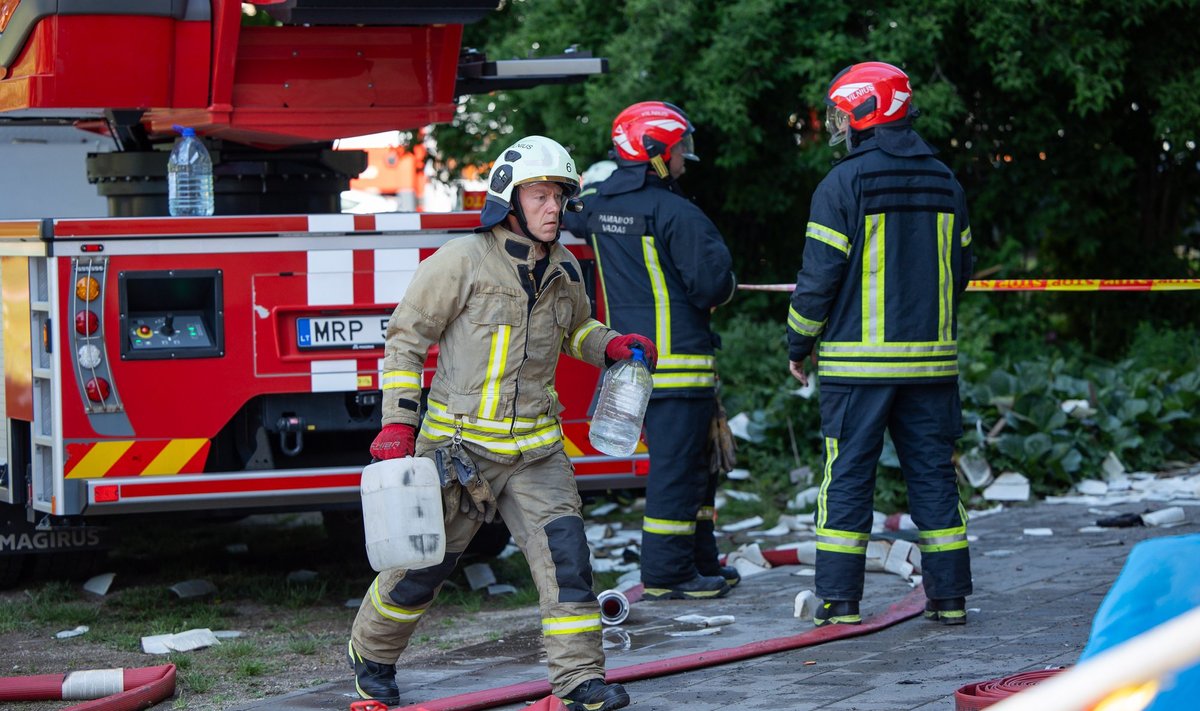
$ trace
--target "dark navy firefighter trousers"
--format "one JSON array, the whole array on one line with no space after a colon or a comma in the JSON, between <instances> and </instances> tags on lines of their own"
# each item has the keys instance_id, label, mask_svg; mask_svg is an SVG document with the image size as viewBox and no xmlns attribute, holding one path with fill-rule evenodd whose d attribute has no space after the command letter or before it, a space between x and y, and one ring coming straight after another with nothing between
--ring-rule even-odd
<instances>
[{"instance_id":1,"label":"dark navy firefighter trousers","mask_svg":"<svg viewBox=\"0 0 1200 711\"><path fill-rule=\"evenodd\" d=\"M961 406L957 383L886 385L853 385L822 382L819 395L823 438L826 455L816 514L817 542L816 593L823 600L861 600L863 593L866 549L872 525L875 478L886 427L896 448L908 494L910 515L918 529L922 576L927 597L934 600L964 597L972 592L965 509L960 502L952 457L955 443L962 433Z\"/></svg>"},{"instance_id":2,"label":"dark navy firefighter trousers","mask_svg":"<svg viewBox=\"0 0 1200 711\"><path fill-rule=\"evenodd\" d=\"M642 540L642 581L648 587L667 587L688 581L700 574L716 575L719 570L713 524L716 477L710 475L707 451L710 424L716 409L716 398L708 397L652 398L648 406L645 419L645 434L650 457Z\"/></svg>"}]
</instances>

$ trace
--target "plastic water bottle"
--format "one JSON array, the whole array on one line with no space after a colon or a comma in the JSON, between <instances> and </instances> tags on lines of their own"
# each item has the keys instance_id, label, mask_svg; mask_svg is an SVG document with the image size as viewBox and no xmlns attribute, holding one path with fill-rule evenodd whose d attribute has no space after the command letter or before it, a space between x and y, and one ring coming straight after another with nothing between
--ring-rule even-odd
<instances>
[{"instance_id":1,"label":"plastic water bottle","mask_svg":"<svg viewBox=\"0 0 1200 711\"><path fill-rule=\"evenodd\" d=\"M372 569L379 571L395 568L420 569L441 563L445 554L445 535L441 486L435 463L431 459L422 457L405 457L378 461L365 467L360 482L366 549Z\"/></svg>"},{"instance_id":2,"label":"plastic water bottle","mask_svg":"<svg viewBox=\"0 0 1200 711\"><path fill-rule=\"evenodd\" d=\"M168 158L168 199L169 211L172 216L208 216L214 214L213 168L211 158L202 141L196 137L194 128L175 126L183 136L175 145Z\"/></svg>"},{"instance_id":3,"label":"plastic water bottle","mask_svg":"<svg viewBox=\"0 0 1200 711\"><path fill-rule=\"evenodd\" d=\"M626 456L632 453L638 444L646 409L653 387L653 380L640 349L634 348L632 358L615 364L605 372L600 393L592 420L589 435L590 442L599 451L614 456Z\"/></svg>"}]
</instances>

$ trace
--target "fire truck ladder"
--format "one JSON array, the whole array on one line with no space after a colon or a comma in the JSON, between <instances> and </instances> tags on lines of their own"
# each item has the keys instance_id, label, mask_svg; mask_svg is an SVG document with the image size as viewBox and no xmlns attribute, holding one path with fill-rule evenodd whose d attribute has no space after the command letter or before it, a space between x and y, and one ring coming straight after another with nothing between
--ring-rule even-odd
<instances>
[{"instance_id":1,"label":"fire truck ladder","mask_svg":"<svg viewBox=\"0 0 1200 711\"><path fill-rule=\"evenodd\" d=\"M30 257L30 266L31 322L33 410L31 465L31 505L35 510L53 513L54 500L56 436L59 430L59 410L53 406L58 396L53 370L56 366L53 355L54 333L51 321L51 294L55 293L49 259L44 257Z\"/></svg>"}]
</instances>

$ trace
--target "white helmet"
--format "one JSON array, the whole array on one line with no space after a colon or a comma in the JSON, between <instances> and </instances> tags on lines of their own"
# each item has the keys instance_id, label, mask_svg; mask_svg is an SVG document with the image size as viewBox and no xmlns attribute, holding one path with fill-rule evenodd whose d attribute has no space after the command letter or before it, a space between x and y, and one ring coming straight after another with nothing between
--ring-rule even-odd
<instances>
[{"instance_id":1,"label":"white helmet","mask_svg":"<svg viewBox=\"0 0 1200 711\"><path fill-rule=\"evenodd\" d=\"M500 223L515 207L512 198L514 188L519 185L538 182L555 182L563 187L565 198L572 198L580 192L580 178L574 161L565 148L552 139L534 135L519 140L504 150L495 161L489 176L486 201L481 214L481 230L490 229Z\"/></svg>"}]
</instances>

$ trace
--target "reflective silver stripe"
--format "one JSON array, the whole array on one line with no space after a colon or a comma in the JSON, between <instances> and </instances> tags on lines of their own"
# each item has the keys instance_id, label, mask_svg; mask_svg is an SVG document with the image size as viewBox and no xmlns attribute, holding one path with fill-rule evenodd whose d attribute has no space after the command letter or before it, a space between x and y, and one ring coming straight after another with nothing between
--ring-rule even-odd
<instances>
[{"instance_id":1,"label":"reflective silver stripe","mask_svg":"<svg viewBox=\"0 0 1200 711\"><path fill-rule=\"evenodd\" d=\"M818 528L816 532L816 542L818 550L822 550L859 555L865 555L869 536L867 534Z\"/></svg>"},{"instance_id":2,"label":"reflective silver stripe","mask_svg":"<svg viewBox=\"0 0 1200 711\"><path fill-rule=\"evenodd\" d=\"M866 549L867 545L867 541L837 536L823 535L819 535L815 538L819 542L847 547Z\"/></svg>"},{"instance_id":3,"label":"reflective silver stripe","mask_svg":"<svg viewBox=\"0 0 1200 711\"><path fill-rule=\"evenodd\" d=\"M879 345L845 342L822 342L818 348L818 355L825 355L883 357L917 357L940 356L956 356L957 350L955 341L947 342L899 343L887 343Z\"/></svg>"},{"instance_id":4,"label":"reflective silver stripe","mask_svg":"<svg viewBox=\"0 0 1200 711\"><path fill-rule=\"evenodd\" d=\"M575 331L570 340L569 351L571 355L577 358L583 358L582 347L587 335L597 328L603 325L599 321L589 318Z\"/></svg>"},{"instance_id":5,"label":"reflective silver stripe","mask_svg":"<svg viewBox=\"0 0 1200 711\"><path fill-rule=\"evenodd\" d=\"M511 330L511 325L499 325L492 335L489 356L484 381L481 392L481 398L478 414L481 418L490 419L495 417L499 406L501 387L506 366Z\"/></svg>"},{"instance_id":6,"label":"reflective silver stripe","mask_svg":"<svg viewBox=\"0 0 1200 711\"><path fill-rule=\"evenodd\" d=\"M666 356L660 357L657 362L657 368L662 369L712 369L714 365L715 360L714 356L708 355L688 355L672 354Z\"/></svg>"},{"instance_id":7,"label":"reflective silver stripe","mask_svg":"<svg viewBox=\"0 0 1200 711\"><path fill-rule=\"evenodd\" d=\"M961 246L964 247L970 246L972 242L972 235L970 227L968 227L961 232Z\"/></svg>"},{"instance_id":8,"label":"reflective silver stripe","mask_svg":"<svg viewBox=\"0 0 1200 711\"><path fill-rule=\"evenodd\" d=\"M542 618L543 634L547 636L567 634L574 634L601 630L601 617L598 613L570 617L550 618Z\"/></svg>"},{"instance_id":9,"label":"reflective silver stripe","mask_svg":"<svg viewBox=\"0 0 1200 711\"><path fill-rule=\"evenodd\" d=\"M883 343L885 336L885 301L884 297L885 277L885 216L881 214L866 216L864 250L862 266L862 341L873 343Z\"/></svg>"},{"instance_id":10,"label":"reflective silver stripe","mask_svg":"<svg viewBox=\"0 0 1200 711\"><path fill-rule=\"evenodd\" d=\"M952 322L953 308L953 269L951 265L954 229L953 225L954 215L950 213L938 213L938 291L939 295L938 310L938 336L943 341L949 341L953 336Z\"/></svg>"},{"instance_id":11,"label":"reflective silver stripe","mask_svg":"<svg viewBox=\"0 0 1200 711\"><path fill-rule=\"evenodd\" d=\"M511 437L495 437L481 434L477 431L464 427L460 430L462 439L476 444L498 454L513 455L553 444L562 440L561 429L555 425L540 431L516 434ZM436 421L428 416L422 424L422 433L432 441L439 442L453 437L459 430L455 426Z\"/></svg>"},{"instance_id":12,"label":"reflective silver stripe","mask_svg":"<svg viewBox=\"0 0 1200 711\"><path fill-rule=\"evenodd\" d=\"M691 535L695 533L696 525L696 521L679 521L649 518L645 517L643 521L643 531L663 535Z\"/></svg>"},{"instance_id":13,"label":"reflective silver stripe","mask_svg":"<svg viewBox=\"0 0 1200 711\"><path fill-rule=\"evenodd\" d=\"M828 245L848 255L850 247L850 240L844 235L837 231L815 222L809 221L806 227L806 237L812 238Z\"/></svg>"},{"instance_id":14,"label":"reflective silver stripe","mask_svg":"<svg viewBox=\"0 0 1200 711\"><path fill-rule=\"evenodd\" d=\"M499 433L524 432L540 429L547 426L557 424L558 420L547 415L542 415L535 419L527 418L517 418L514 423L513 418L493 419L476 418L472 420L463 420L463 429L471 429L483 432ZM453 425L460 420L458 416L448 413L448 405L429 399L427 407L427 415L448 424Z\"/></svg>"},{"instance_id":15,"label":"reflective silver stripe","mask_svg":"<svg viewBox=\"0 0 1200 711\"><path fill-rule=\"evenodd\" d=\"M553 444L562 440L561 427L556 419L544 416L534 420L519 417L514 426L512 419L500 420L486 420L482 419L468 420L449 414L445 406L430 399L422 430L423 435L433 441L438 442L452 437L457 433L461 433L462 438L499 454L512 455Z\"/></svg>"},{"instance_id":16,"label":"reflective silver stripe","mask_svg":"<svg viewBox=\"0 0 1200 711\"><path fill-rule=\"evenodd\" d=\"M716 387L716 377L714 373L672 373L654 372L653 377L654 388L712 387Z\"/></svg>"},{"instance_id":17,"label":"reflective silver stripe","mask_svg":"<svg viewBox=\"0 0 1200 711\"><path fill-rule=\"evenodd\" d=\"M843 362L818 359L818 375L824 376L867 377L921 377L957 375L958 371L957 360L952 361L907 363L903 362Z\"/></svg>"},{"instance_id":18,"label":"reflective silver stripe","mask_svg":"<svg viewBox=\"0 0 1200 711\"><path fill-rule=\"evenodd\" d=\"M823 331L826 321L817 322L800 315L792 306L789 306L788 321L788 326L794 331L802 335L817 337Z\"/></svg>"},{"instance_id":19,"label":"reflective silver stripe","mask_svg":"<svg viewBox=\"0 0 1200 711\"><path fill-rule=\"evenodd\" d=\"M669 297L669 293L655 246L654 236L642 236L643 255L654 300L656 334L654 340L661 358L671 356L671 319Z\"/></svg>"},{"instance_id":20,"label":"reflective silver stripe","mask_svg":"<svg viewBox=\"0 0 1200 711\"><path fill-rule=\"evenodd\" d=\"M414 622L420 619L425 610L409 610L384 602L383 598L379 590L377 577L373 583L369 592L373 606L379 614L386 618L402 622Z\"/></svg>"},{"instance_id":21,"label":"reflective silver stripe","mask_svg":"<svg viewBox=\"0 0 1200 711\"><path fill-rule=\"evenodd\" d=\"M965 532L957 535L931 536L920 535L919 540L921 544L934 545L942 545L967 540Z\"/></svg>"},{"instance_id":22,"label":"reflective silver stripe","mask_svg":"<svg viewBox=\"0 0 1200 711\"><path fill-rule=\"evenodd\" d=\"M411 371L386 371L382 374L381 385L381 389L386 390L404 388L408 388L421 389L421 378L419 373Z\"/></svg>"}]
</instances>

